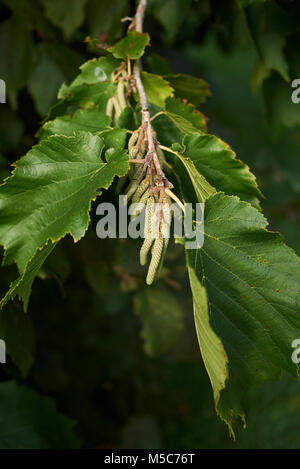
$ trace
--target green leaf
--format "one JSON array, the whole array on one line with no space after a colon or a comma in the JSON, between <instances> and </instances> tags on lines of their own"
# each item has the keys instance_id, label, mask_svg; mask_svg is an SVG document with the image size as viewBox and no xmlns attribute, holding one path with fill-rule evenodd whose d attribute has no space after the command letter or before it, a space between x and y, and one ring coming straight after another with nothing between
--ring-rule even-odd
<instances>
[{"instance_id":1,"label":"green leaf","mask_svg":"<svg viewBox=\"0 0 300 469\"><path fill-rule=\"evenodd\" d=\"M261 387L252 391L249 406L249 412L247 420L247 432L240 432L236 447L243 449L253 448L266 449L298 449L299 445L300 411L299 386L299 382L285 372L282 379L274 386L274 382L267 382Z\"/></svg>"},{"instance_id":2,"label":"green leaf","mask_svg":"<svg viewBox=\"0 0 300 469\"><path fill-rule=\"evenodd\" d=\"M157 356L167 351L172 347L179 337L183 329L183 317L181 308L175 297L165 289L160 289L156 287L150 287L134 295L134 311L140 318L143 324L143 327L141 335L144 340L144 348L146 353L151 356Z\"/></svg>"},{"instance_id":3,"label":"green leaf","mask_svg":"<svg viewBox=\"0 0 300 469\"><path fill-rule=\"evenodd\" d=\"M129 130L135 130L140 124L139 120L138 122L138 117L131 107L125 107L122 111L119 118L117 122L117 126L121 128L125 128Z\"/></svg>"},{"instance_id":4,"label":"green leaf","mask_svg":"<svg viewBox=\"0 0 300 469\"><path fill-rule=\"evenodd\" d=\"M113 46L107 50L112 53L116 58L125 60L130 59L135 60L141 58L144 53L145 47L150 44L150 38L148 33L140 33L136 31L130 31L125 38L122 39Z\"/></svg>"},{"instance_id":5,"label":"green leaf","mask_svg":"<svg viewBox=\"0 0 300 469\"><path fill-rule=\"evenodd\" d=\"M103 41L110 43L114 42L124 28L124 23L121 22L121 19L129 15L129 4L128 0L100 0L88 0L86 11L87 11L87 18L89 33L92 37L103 38Z\"/></svg>"},{"instance_id":6,"label":"green leaf","mask_svg":"<svg viewBox=\"0 0 300 469\"><path fill-rule=\"evenodd\" d=\"M270 34L264 34L260 40L259 45L261 52L262 59L265 65L268 70L276 70L282 76L285 81L289 82L290 79L289 74L289 67L283 52L285 45L285 39L277 34L268 33Z\"/></svg>"},{"instance_id":7,"label":"green leaf","mask_svg":"<svg viewBox=\"0 0 300 469\"><path fill-rule=\"evenodd\" d=\"M160 75L167 75L171 73L171 69L170 66L168 59L165 58L158 54L152 52L150 56L147 56L146 61L147 65L151 72Z\"/></svg>"},{"instance_id":8,"label":"green leaf","mask_svg":"<svg viewBox=\"0 0 300 469\"><path fill-rule=\"evenodd\" d=\"M176 178L177 182L175 186L178 190L184 202L195 203L198 201L200 187L198 192L195 187L191 181L191 177L183 161L179 158L177 154L166 152L163 153ZM205 200L207 193L203 191L202 200ZM190 163L192 168L196 171L191 161ZM209 183L203 182L204 186ZM202 180L202 176L200 174L200 180ZM215 192L214 188L212 188L213 193ZM195 177L198 177L195 172ZM210 192L208 189L208 195Z\"/></svg>"},{"instance_id":9,"label":"green leaf","mask_svg":"<svg viewBox=\"0 0 300 469\"><path fill-rule=\"evenodd\" d=\"M102 111L96 108L97 109L85 110L78 109L72 116L65 115L67 116L58 117L54 120L46 122L37 135L41 138L45 138L51 135L56 134L68 136L72 136L77 131L86 131L95 134L109 127L112 119Z\"/></svg>"},{"instance_id":10,"label":"green leaf","mask_svg":"<svg viewBox=\"0 0 300 469\"><path fill-rule=\"evenodd\" d=\"M258 198L262 195L257 186L255 177L250 171L247 165L237 159L235 154L227 144L213 135L201 134L193 134L195 135L185 137L183 141L184 150L182 156L190 159L194 164L197 169L206 179L209 183L215 187L218 191L222 191L230 195L237 195L243 200L249 201L258 208L259 204Z\"/></svg>"},{"instance_id":11,"label":"green leaf","mask_svg":"<svg viewBox=\"0 0 300 469\"><path fill-rule=\"evenodd\" d=\"M30 29L38 31L42 31L48 41L49 39L53 40L57 35L57 31L53 25L49 23L48 19L46 17L44 9L41 4L41 0L26 0L26 2L23 0L3 0L3 4L13 12L14 19L17 19L22 25L22 26L26 25Z\"/></svg>"},{"instance_id":12,"label":"green leaf","mask_svg":"<svg viewBox=\"0 0 300 469\"><path fill-rule=\"evenodd\" d=\"M35 392L23 386L17 386L15 382L9 381L0 384L0 411L1 417L0 440L0 449L79 449L79 442L75 435L73 430L74 424L71 420L58 413L54 400L47 397L41 396Z\"/></svg>"},{"instance_id":13,"label":"green leaf","mask_svg":"<svg viewBox=\"0 0 300 469\"><path fill-rule=\"evenodd\" d=\"M17 296L23 303L25 313L27 310L29 299L31 292L33 283L35 279L43 265L44 262L49 255L53 250L55 246L55 243L48 242L42 249L38 250L34 256L30 260L26 266L23 273L14 281L11 284L9 289L5 295L0 302L0 310L4 307L8 301L13 300Z\"/></svg>"},{"instance_id":14,"label":"green leaf","mask_svg":"<svg viewBox=\"0 0 300 469\"><path fill-rule=\"evenodd\" d=\"M37 250L46 244L48 240L57 241L69 232L77 242L84 234L89 224L89 212L91 201L95 199L98 188L108 188L112 182L115 176L124 176L128 170L128 156L124 150L117 150L109 153L109 159L106 163L100 159L104 144L102 139L89 133L81 132L72 137L60 136L52 136L32 148L27 155L18 161L12 176L0 187L0 205L2 212L2 223L0 229L0 239L6 250L4 260L6 264L16 262L21 273L23 273L28 261L33 257Z\"/></svg>"},{"instance_id":15,"label":"green leaf","mask_svg":"<svg viewBox=\"0 0 300 469\"><path fill-rule=\"evenodd\" d=\"M6 349L13 361L21 371L23 377L26 377L34 362L35 348L35 339L34 330L31 318L29 315L25 314L21 308L11 304L10 304L0 311L0 337L6 342Z\"/></svg>"},{"instance_id":16,"label":"green leaf","mask_svg":"<svg viewBox=\"0 0 300 469\"><path fill-rule=\"evenodd\" d=\"M78 72L77 71L82 64L84 59L82 54L71 48L71 45L65 45L60 42L59 45L55 42L48 43L43 45L48 55L56 64L63 73L64 75L64 79L69 83L75 78Z\"/></svg>"},{"instance_id":17,"label":"green leaf","mask_svg":"<svg viewBox=\"0 0 300 469\"><path fill-rule=\"evenodd\" d=\"M272 71L265 66L263 62L259 59L256 65L251 78L251 86L254 92L256 92L262 85L264 81L272 75Z\"/></svg>"},{"instance_id":18,"label":"green leaf","mask_svg":"<svg viewBox=\"0 0 300 469\"><path fill-rule=\"evenodd\" d=\"M158 141L162 144L169 147L175 142L181 142L185 135L191 135L197 132L207 132L206 117L191 104L185 103L175 98L168 97L165 102L165 112L157 117L153 121L153 126L157 134ZM160 111L162 111L162 108L154 105L150 105L151 115L154 115Z\"/></svg>"},{"instance_id":19,"label":"green leaf","mask_svg":"<svg viewBox=\"0 0 300 469\"><path fill-rule=\"evenodd\" d=\"M122 128L115 128L113 129L105 130L100 133L101 138L102 137L106 149L112 148L115 149L124 149L127 141L127 130Z\"/></svg>"},{"instance_id":20,"label":"green leaf","mask_svg":"<svg viewBox=\"0 0 300 469\"><path fill-rule=\"evenodd\" d=\"M0 73L1 79L5 80L7 87L7 94L12 103L13 108L17 108L17 97L18 93L27 83L32 66L34 57L33 44L33 40L31 32L25 29L23 25L17 21L13 20L3 22L0 26L0 38L1 50Z\"/></svg>"},{"instance_id":21,"label":"green leaf","mask_svg":"<svg viewBox=\"0 0 300 469\"><path fill-rule=\"evenodd\" d=\"M63 100L52 108L48 114L47 119L54 119L55 117L74 112L74 108L79 107L86 109L92 109L96 107L105 113L108 99L112 97L116 90L116 84L104 82L103 83L91 84L84 84L70 88L64 86L60 88L59 95Z\"/></svg>"},{"instance_id":22,"label":"green leaf","mask_svg":"<svg viewBox=\"0 0 300 469\"><path fill-rule=\"evenodd\" d=\"M194 317L198 340L201 352L206 369L210 379L213 390L215 403L218 404L221 392L225 387L228 377L228 358L222 342L213 329L211 325L211 313L209 306L206 289L199 279L193 267L188 264L188 270L193 299ZM188 261L189 263L191 257L187 256Z\"/></svg>"},{"instance_id":23,"label":"green leaf","mask_svg":"<svg viewBox=\"0 0 300 469\"><path fill-rule=\"evenodd\" d=\"M157 135L157 138L160 144L170 147L176 142L181 142L184 135L175 124L174 120L171 120L169 116L164 113L155 118L152 122L152 125ZM158 112L162 111L162 108L154 105L150 104L151 115L153 116ZM190 125L188 124L185 122L186 125Z\"/></svg>"},{"instance_id":24,"label":"green leaf","mask_svg":"<svg viewBox=\"0 0 300 469\"><path fill-rule=\"evenodd\" d=\"M144 71L141 74L141 76L145 91L149 102L158 106L164 109L166 99L173 96L173 90L169 83L160 76L158 75L148 73Z\"/></svg>"},{"instance_id":25,"label":"green leaf","mask_svg":"<svg viewBox=\"0 0 300 469\"><path fill-rule=\"evenodd\" d=\"M53 107L48 114L47 119L51 119L68 113L74 111L74 107L93 108L96 106L105 113L108 99L111 98L116 91L116 84L111 83L111 76L113 71L120 65L120 61L116 59L111 55L91 60L83 64L80 68L81 72L68 87L64 82L59 90L58 97L62 101Z\"/></svg>"},{"instance_id":26,"label":"green leaf","mask_svg":"<svg viewBox=\"0 0 300 469\"><path fill-rule=\"evenodd\" d=\"M199 171L193 160L188 157L183 155L182 149L179 144L175 144L172 146L172 150L176 155L184 166L189 176L191 182L196 194L198 202L205 202L206 198L215 193L216 189L212 186L210 184L205 178ZM179 170L178 174L179 178L181 177Z\"/></svg>"},{"instance_id":27,"label":"green leaf","mask_svg":"<svg viewBox=\"0 0 300 469\"><path fill-rule=\"evenodd\" d=\"M264 98L267 112L267 116L273 127L275 132L282 130L282 127L294 127L300 125L300 118L299 105L292 102L291 96L294 89L287 83L283 82L281 78L277 76L273 76L264 82L263 87Z\"/></svg>"},{"instance_id":28,"label":"green leaf","mask_svg":"<svg viewBox=\"0 0 300 469\"><path fill-rule=\"evenodd\" d=\"M80 74L76 77L68 88L70 90L75 87L85 83L88 84L95 84L100 82L109 81L111 80L111 76L114 70L120 66L121 62L109 54L108 56L90 60L86 62L80 66ZM66 96L60 94L61 99Z\"/></svg>"},{"instance_id":29,"label":"green leaf","mask_svg":"<svg viewBox=\"0 0 300 469\"><path fill-rule=\"evenodd\" d=\"M72 0L72 2L65 2L58 0L42 0L45 7L46 12L46 16L50 19L53 24L61 28L67 37L70 37L73 32L83 23L84 17L84 7L86 3L86 0Z\"/></svg>"},{"instance_id":30,"label":"green leaf","mask_svg":"<svg viewBox=\"0 0 300 469\"><path fill-rule=\"evenodd\" d=\"M196 110L192 104L186 104L177 99L172 98L168 98L165 107L166 111L166 115L172 120L181 133L188 135L191 135L199 131L207 132L206 122L206 118L201 112Z\"/></svg>"},{"instance_id":31,"label":"green leaf","mask_svg":"<svg viewBox=\"0 0 300 469\"><path fill-rule=\"evenodd\" d=\"M169 43L173 42L179 30L185 15L190 8L191 0L164 0L163 2L160 0L151 0L149 3L149 11L160 23L165 28L162 32L164 40Z\"/></svg>"},{"instance_id":32,"label":"green leaf","mask_svg":"<svg viewBox=\"0 0 300 469\"><path fill-rule=\"evenodd\" d=\"M206 101L207 97L211 96L208 83L202 79L185 74L180 73L174 75L168 74L163 76L171 85L175 92L175 97L187 100L196 106L198 106Z\"/></svg>"},{"instance_id":33,"label":"green leaf","mask_svg":"<svg viewBox=\"0 0 300 469\"><path fill-rule=\"evenodd\" d=\"M96 106L100 107L103 111L109 98L113 95L116 89L116 85L110 83L100 82L96 84L84 84L77 86L72 86L68 87L63 84L58 93L58 98L64 100L60 104L64 105L66 102L68 106L80 106L84 108L92 108Z\"/></svg>"},{"instance_id":34,"label":"green leaf","mask_svg":"<svg viewBox=\"0 0 300 469\"><path fill-rule=\"evenodd\" d=\"M213 330L210 334L214 338L210 343L205 338L205 329L199 336L201 349L205 363L209 363L208 370L213 385L217 411L220 416L231 428L239 415L244 421L245 413L242 407L242 400L249 387L263 383L267 379L279 379L282 370L286 370L298 377L299 368L291 359L293 339L300 337L300 318L299 313L300 295L299 284L300 260L292 250L285 245L280 234L266 231L266 219L253 207L235 197L218 193L206 200L205 211L205 238L203 247L198 250L186 250L187 260L193 291L197 296L194 300L198 317L207 315L206 310L205 294L197 294L198 282L205 286L207 292L210 323ZM216 334L222 342L228 358L228 372L229 376L225 389L221 390L227 377L226 359L214 334ZM214 355L220 357L220 369L218 373L213 373L211 359ZM202 327L198 320L197 329Z\"/></svg>"},{"instance_id":35,"label":"green leaf","mask_svg":"<svg viewBox=\"0 0 300 469\"><path fill-rule=\"evenodd\" d=\"M276 27L282 17L283 26L285 22L285 14L279 6L271 4L269 9L267 5L254 5L247 10L247 18L252 37L255 44L261 60L266 68L265 75L268 70L273 71L277 71L285 81L289 82L289 67L286 58L284 54L284 50L286 43L284 27L280 28Z\"/></svg>"},{"instance_id":36,"label":"green leaf","mask_svg":"<svg viewBox=\"0 0 300 469\"><path fill-rule=\"evenodd\" d=\"M37 110L41 115L45 115L49 109L56 101L59 88L64 79L64 75L53 59L44 51L42 51L40 59L32 71L28 84L28 88L33 98ZM48 79L50 75L51 80Z\"/></svg>"}]
</instances>

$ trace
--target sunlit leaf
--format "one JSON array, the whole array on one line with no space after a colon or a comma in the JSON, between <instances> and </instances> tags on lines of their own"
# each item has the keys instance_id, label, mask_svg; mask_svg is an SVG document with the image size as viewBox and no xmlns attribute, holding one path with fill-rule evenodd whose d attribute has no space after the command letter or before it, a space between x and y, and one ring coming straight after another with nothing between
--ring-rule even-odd
<instances>
[{"instance_id":1,"label":"sunlit leaf","mask_svg":"<svg viewBox=\"0 0 300 469\"><path fill-rule=\"evenodd\" d=\"M125 60L130 59L139 59L144 53L145 48L150 42L150 36L146 33L140 33L136 31L130 31L125 38L122 39L113 46L108 49L116 58Z\"/></svg>"}]
</instances>

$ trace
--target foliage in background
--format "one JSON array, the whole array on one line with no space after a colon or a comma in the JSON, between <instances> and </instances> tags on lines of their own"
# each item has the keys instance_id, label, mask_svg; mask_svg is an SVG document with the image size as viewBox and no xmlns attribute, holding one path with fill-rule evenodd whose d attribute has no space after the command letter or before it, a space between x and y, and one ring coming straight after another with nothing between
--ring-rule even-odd
<instances>
[{"instance_id":1,"label":"foliage in background","mask_svg":"<svg viewBox=\"0 0 300 469\"><path fill-rule=\"evenodd\" d=\"M216 447L231 446L223 427L214 418L208 382L200 364L191 317L192 306L189 297L181 251L174 245L170 250L158 294L165 300L171 292L177 299L172 311L184 320L184 331L175 331L172 341L172 318L165 318L168 343L162 342L159 323L145 321L139 303L141 295L149 296L149 291L143 287L144 272L135 261L136 247L133 242L111 241L100 243L94 236L95 221L86 238L74 247L67 238L47 260L39 274L46 282L37 281L30 308L31 317L24 317L18 304L8 305L0 316L0 336L6 339L12 361L2 368L2 379L14 378L41 392L56 398L62 411L77 421L77 432L85 446L122 447ZM205 103L195 102L208 117L209 129L230 143L241 159L247 162L258 176L261 189L266 198L262 203L274 229L281 229L290 245L300 252L299 233L299 109L291 103L289 80L298 77L297 41L299 33L295 19L299 9L294 2L228 2L225 9L221 1L185 2L184 10L180 1L157 2L153 0L151 6L152 17L145 27L151 32L152 46L170 59L173 73L193 72L210 82L213 98ZM94 38L106 46L114 43L124 29L119 19L133 11L133 6L124 2L100 2L71 0L68 15L62 9L63 2L37 2L8 0L0 5L4 19L0 26L0 36L4 51L0 67L0 75L8 84L9 105L1 105L1 178L6 176L9 163L17 159L36 142L35 134L50 105L55 103L58 89L62 81L69 84L78 72L78 67L85 59L102 52ZM271 404L266 386L248 399L249 416L248 428L238 440L238 445L246 447L299 447L297 420L285 430L299 407L299 387L286 377L287 394L278 392ZM148 69L170 80L170 70L164 59L153 54L147 56ZM277 424L269 429L270 421L254 410L259 399L263 400ZM0 279L1 290L5 291L9 280L15 278L14 269L8 266ZM140 319L144 319L142 337L148 336L143 349L138 339ZM12 338L18 335L22 333L17 350ZM259 93L254 97L250 90L250 81ZM272 431L273 443L263 437ZM110 201L114 194L104 194ZM149 309L156 309L149 300ZM282 438L288 431L290 438Z\"/></svg>"}]
</instances>

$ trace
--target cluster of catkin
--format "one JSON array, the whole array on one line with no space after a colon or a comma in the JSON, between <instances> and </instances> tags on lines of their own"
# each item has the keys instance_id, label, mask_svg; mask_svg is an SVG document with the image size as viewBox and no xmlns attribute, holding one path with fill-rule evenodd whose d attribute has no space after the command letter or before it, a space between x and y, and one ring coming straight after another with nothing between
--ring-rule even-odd
<instances>
[{"instance_id":1,"label":"cluster of catkin","mask_svg":"<svg viewBox=\"0 0 300 469\"><path fill-rule=\"evenodd\" d=\"M125 109L127 105L126 98L126 85L124 81L123 81L121 77L118 81L117 90L115 94L108 100L106 110L106 114L111 117L114 125L116 124L120 116L121 112Z\"/></svg>"},{"instance_id":2,"label":"cluster of catkin","mask_svg":"<svg viewBox=\"0 0 300 469\"><path fill-rule=\"evenodd\" d=\"M143 170L143 165L133 163L129 172L130 182L127 191L127 200L132 202L138 204L134 217L138 215L145 209L144 237L144 241L140 251L140 261L141 265L146 265L148 254L151 250L151 259L148 270L146 281L148 285L152 284L162 265L167 248L170 236L171 214L170 208L171 203L170 198L166 195L162 196L161 192L156 189L154 179L151 173L151 167L141 181ZM141 127L131 135L128 145L130 159L144 159L146 151L145 146L142 136L143 134ZM158 151L161 165L163 162L163 153Z\"/></svg>"},{"instance_id":3,"label":"cluster of catkin","mask_svg":"<svg viewBox=\"0 0 300 469\"><path fill-rule=\"evenodd\" d=\"M148 285L152 284L155 278L160 271L167 248L170 236L171 212L169 208L171 204L169 196L159 190L155 183L155 175L150 166L144 175L144 164L132 163L129 173L130 182L127 191L127 201L131 200L131 202L139 205L131 219L137 216L144 210L145 215L144 230L144 241L140 251L140 261L141 265L146 265L149 252L151 252L151 259L148 270L146 281ZM116 125L122 111L127 105L127 97L129 96L130 84L124 70L121 68L116 70L113 80L118 82L116 93L107 101L106 114L112 118L112 124ZM147 151L147 144L144 132L143 125L133 133L128 141L129 158L144 161ZM164 156L162 150L158 148L157 152L161 166L164 164Z\"/></svg>"}]
</instances>

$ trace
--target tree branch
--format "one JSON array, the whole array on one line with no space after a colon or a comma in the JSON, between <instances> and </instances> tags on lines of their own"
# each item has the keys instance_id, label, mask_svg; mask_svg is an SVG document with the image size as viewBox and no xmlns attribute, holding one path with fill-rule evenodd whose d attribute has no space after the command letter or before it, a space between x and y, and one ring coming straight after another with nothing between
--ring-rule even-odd
<instances>
[{"instance_id":1,"label":"tree branch","mask_svg":"<svg viewBox=\"0 0 300 469\"><path fill-rule=\"evenodd\" d=\"M134 76L140 100L142 116L142 124L145 129L147 137L148 146L145 166L150 166L153 161L157 177L156 185L161 188L168 187L172 187L172 184L167 180L161 167L157 153L156 146L157 143L154 134L151 123L151 118L148 106L148 101L141 78L141 62L136 60L134 67ZM148 0L140 0L135 17L135 31L142 33L143 31L143 23Z\"/></svg>"},{"instance_id":2,"label":"tree branch","mask_svg":"<svg viewBox=\"0 0 300 469\"><path fill-rule=\"evenodd\" d=\"M147 0L140 0L138 6L135 18L135 27L136 31L142 33L143 31L143 24L145 13L145 12L147 5Z\"/></svg>"}]
</instances>

